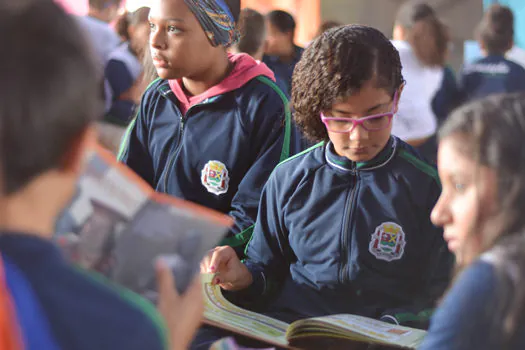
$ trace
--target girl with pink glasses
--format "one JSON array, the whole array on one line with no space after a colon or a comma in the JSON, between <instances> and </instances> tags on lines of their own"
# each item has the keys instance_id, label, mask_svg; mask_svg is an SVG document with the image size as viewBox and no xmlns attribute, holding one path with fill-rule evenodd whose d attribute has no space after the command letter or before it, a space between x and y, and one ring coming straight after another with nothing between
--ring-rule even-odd
<instances>
[{"instance_id":1,"label":"girl with pink glasses","mask_svg":"<svg viewBox=\"0 0 525 350\"><path fill-rule=\"evenodd\" d=\"M227 291L230 297L245 306L257 305L263 312L288 322L307 317L345 313L357 314L415 327L425 327L436 301L448 285L453 259L445 244L441 230L430 222L430 213L440 194L440 184L435 169L423 161L412 147L390 134L404 84L398 52L384 35L370 27L351 25L330 30L314 41L306 50L294 73L292 101L297 123L308 138L319 144L279 165L269 179L262 194L256 226L246 252L248 258L241 263L230 247L217 247L203 263L203 269L217 274L214 282ZM196 346L219 334L217 330L205 327L198 335Z\"/></svg>"}]
</instances>

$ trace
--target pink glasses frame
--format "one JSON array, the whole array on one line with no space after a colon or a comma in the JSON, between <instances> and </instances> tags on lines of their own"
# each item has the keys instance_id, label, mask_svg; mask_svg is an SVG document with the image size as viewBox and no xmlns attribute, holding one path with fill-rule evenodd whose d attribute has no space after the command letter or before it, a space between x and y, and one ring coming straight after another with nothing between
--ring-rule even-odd
<instances>
[{"instance_id":1,"label":"pink glasses frame","mask_svg":"<svg viewBox=\"0 0 525 350\"><path fill-rule=\"evenodd\" d=\"M389 112L375 115L367 116L362 118L356 119L336 117L327 117L321 112L321 119L322 121L330 132L339 133L350 133L359 125L364 129L368 131L379 131L384 129L390 126L393 116L394 118L395 110L398 100L398 92L396 91L393 98L392 103L392 110ZM370 129L364 126L364 122L373 119L381 118L386 116L389 118L389 122L386 126L376 129ZM351 122L352 126L349 130L345 131L333 131L329 129L328 124L329 121L340 121Z\"/></svg>"}]
</instances>

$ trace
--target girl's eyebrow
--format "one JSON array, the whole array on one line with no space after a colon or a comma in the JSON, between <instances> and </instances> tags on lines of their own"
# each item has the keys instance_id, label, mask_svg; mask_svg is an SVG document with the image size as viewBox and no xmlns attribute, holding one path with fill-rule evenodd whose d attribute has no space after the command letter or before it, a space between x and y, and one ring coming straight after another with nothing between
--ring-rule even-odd
<instances>
[{"instance_id":1,"label":"girl's eyebrow","mask_svg":"<svg viewBox=\"0 0 525 350\"><path fill-rule=\"evenodd\" d=\"M388 102L384 103L378 104L366 110L367 113L377 109L386 105L390 104L390 102ZM333 109L333 112L336 112L342 114L354 114L353 112L337 109Z\"/></svg>"},{"instance_id":2,"label":"girl's eyebrow","mask_svg":"<svg viewBox=\"0 0 525 350\"><path fill-rule=\"evenodd\" d=\"M149 21L156 20L163 20L167 22L184 22L184 19L178 18L159 18L150 16L149 19Z\"/></svg>"}]
</instances>

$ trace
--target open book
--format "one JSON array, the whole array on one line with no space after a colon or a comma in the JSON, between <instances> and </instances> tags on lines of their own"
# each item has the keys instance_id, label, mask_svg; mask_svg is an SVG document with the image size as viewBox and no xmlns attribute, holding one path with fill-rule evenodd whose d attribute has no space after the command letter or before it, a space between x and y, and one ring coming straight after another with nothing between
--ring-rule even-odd
<instances>
[{"instance_id":1,"label":"open book","mask_svg":"<svg viewBox=\"0 0 525 350\"><path fill-rule=\"evenodd\" d=\"M365 317L345 314L305 319L288 324L272 318L237 307L224 298L219 287L211 284L213 274L203 274L202 279L205 303L205 323L251 338L284 348L339 349L349 349L351 344L360 343L378 344L401 348L414 349L421 343L426 333L425 331L391 324Z\"/></svg>"},{"instance_id":2,"label":"open book","mask_svg":"<svg viewBox=\"0 0 525 350\"><path fill-rule=\"evenodd\" d=\"M137 175L123 164L117 162L113 155L98 146L94 146L87 156L85 170L78 183L77 192L70 204L63 213L57 223L55 240L72 261L88 269L96 270L112 280L145 296L152 300L156 299L154 262L157 257L163 256L173 270L178 290L183 292L198 272L201 259L206 253L217 244L233 223L230 217L189 202L174 198L164 194L157 193Z\"/></svg>"}]
</instances>

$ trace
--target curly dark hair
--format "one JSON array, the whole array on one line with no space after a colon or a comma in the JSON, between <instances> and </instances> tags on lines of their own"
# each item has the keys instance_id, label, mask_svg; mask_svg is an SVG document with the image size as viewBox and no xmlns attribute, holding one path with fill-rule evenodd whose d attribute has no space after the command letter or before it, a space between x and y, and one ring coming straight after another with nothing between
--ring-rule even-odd
<instances>
[{"instance_id":1,"label":"curly dark hair","mask_svg":"<svg viewBox=\"0 0 525 350\"><path fill-rule=\"evenodd\" d=\"M307 138L316 142L328 140L328 133L320 118L320 113L324 110L330 109L337 99L349 96L362 88L364 84L373 79L377 87L385 89L393 96L398 88L403 84L402 67L398 52L389 40L378 30L370 27L358 25L346 25L328 31L316 39L312 43L305 51L301 59L295 68L292 80L292 103L295 121Z\"/></svg>"}]
</instances>

